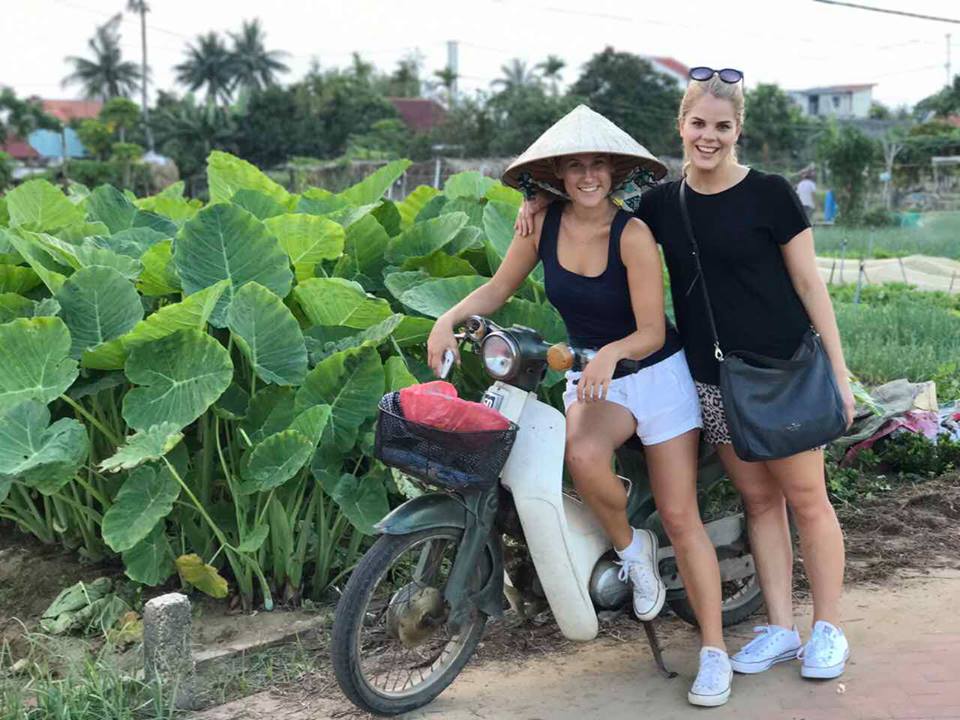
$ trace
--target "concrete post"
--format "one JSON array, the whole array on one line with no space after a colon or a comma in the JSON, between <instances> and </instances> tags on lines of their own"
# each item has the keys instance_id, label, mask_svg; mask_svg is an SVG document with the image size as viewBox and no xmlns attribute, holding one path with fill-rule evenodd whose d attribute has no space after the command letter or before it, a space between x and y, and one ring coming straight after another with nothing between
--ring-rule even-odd
<instances>
[{"instance_id":1,"label":"concrete post","mask_svg":"<svg viewBox=\"0 0 960 720\"><path fill-rule=\"evenodd\" d=\"M143 618L144 626L144 642L145 676L147 682L160 681L165 689L176 693L175 704L179 709L194 709L196 705L194 666L191 648L191 607L189 599L181 593L168 593L146 602Z\"/></svg>"}]
</instances>

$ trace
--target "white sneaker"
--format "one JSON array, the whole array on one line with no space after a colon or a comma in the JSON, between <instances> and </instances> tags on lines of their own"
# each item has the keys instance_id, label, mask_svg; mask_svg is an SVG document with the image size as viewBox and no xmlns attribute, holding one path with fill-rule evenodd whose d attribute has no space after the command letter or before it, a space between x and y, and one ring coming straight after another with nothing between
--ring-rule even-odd
<instances>
[{"instance_id":1,"label":"white sneaker","mask_svg":"<svg viewBox=\"0 0 960 720\"><path fill-rule=\"evenodd\" d=\"M657 534L645 529L636 529L633 531L641 537L644 546L641 558L623 558L617 563L622 566L618 576L621 582L630 581L633 586L633 604L636 617L642 621L649 621L656 617L662 609L666 594L665 586L660 578L656 559L658 548Z\"/></svg>"},{"instance_id":2,"label":"white sneaker","mask_svg":"<svg viewBox=\"0 0 960 720\"><path fill-rule=\"evenodd\" d=\"M827 679L839 677L845 669L845 664L849 657L849 644L844 634L840 629L825 621L817 621L810 639L798 655L802 659L801 676L807 678Z\"/></svg>"},{"instance_id":3,"label":"white sneaker","mask_svg":"<svg viewBox=\"0 0 960 720\"><path fill-rule=\"evenodd\" d=\"M733 670L739 673L748 674L756 674L767 670L777 663L795 659L802 645L799 634L795 626L792 630L773 625L764 625L753 628L758 635L733 656L731 663Z\"/></svg>"},{"instance_id":4,"label":"white sneaker","mask_svg":"<svg viewBox=\"0 0 960 720\"><path fill-rule=\"evenodd\" d=\"M730 695L733 670L727 653L717 648L711 647L703 647L700 652L699 667L698 673L688 694L688 700L692 705L707 707L716 707L726 703Z\"/></svg>"}]
</instances>

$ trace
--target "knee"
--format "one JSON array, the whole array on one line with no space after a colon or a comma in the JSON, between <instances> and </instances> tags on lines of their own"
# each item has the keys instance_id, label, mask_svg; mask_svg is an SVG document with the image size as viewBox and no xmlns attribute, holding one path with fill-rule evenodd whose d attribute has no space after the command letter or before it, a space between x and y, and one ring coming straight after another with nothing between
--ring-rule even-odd
<instances>
[{"instance_id":1,"label":"knee","mask_svg":"<svg viewBox=\"0 0 960 720\"><path fill-rule=\"evenodd\" d=\"M609 470L611 461L611 453L604 447L588 438L570 438L567 443L566 452L566 460L567 466L579 490L579 485L584 478L588 478L600 471Z\"/></svg>"},{"instance_id":2,"label":"knee","mask_svg":"<svg viewBox=\"0 0 960 720\"><path fill-rule=\"evenodd\" d=\"M741 491L741 496L746 514L755 518L773 512L783 512L785 508L785 497L778 489L766 490L768 489L761 490L753 489L749 491Z\"/></svg>"},{"instance_id":3,"label":"knee","mask_svg":"<svg viewBox=\"0 0 960 720\"><path fill-rule=\"evenodd\" d=\"M682 545L704 531L698 508L665 508L658 511L663 528L673 545Z\"/></svg>"},{"instance_id":4,"label":"knee","mask_svg":"<svg viewBox=\"0 0 960 720\"><path fill-rule=\"evenodd\" d=\"M799 526L803 526L817 523L836 516L825 489L811 489L803 491L791 493L788 499L795 520Z\"/></svg>"}]
</instances>

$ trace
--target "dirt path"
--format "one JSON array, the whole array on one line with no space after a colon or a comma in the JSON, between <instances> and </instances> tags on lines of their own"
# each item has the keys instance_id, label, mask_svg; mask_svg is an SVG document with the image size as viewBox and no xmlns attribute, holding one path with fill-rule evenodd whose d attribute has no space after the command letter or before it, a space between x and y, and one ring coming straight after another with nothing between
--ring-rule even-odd
<instances>
[{"instance_id":1,"label":"dirt path","mask_svg":"<svg viewBox=\"0 0 960 720\"><path fill-rule=\"evenodd\" d=\"M910 576L887 582L883 587L862 585L848 588L843 603L843 622L854 652L843 681L810 682L800 679L796 663L784 664L761 676L735 678L734 696L726 707L706 712L712 720L848 720L872 718L960 718L960 617L955 610L960 597L960 571L943 569L930 576ZM664 621L665 653L667 664L681 675L669 681L658 674L643 640L618 641L610 636L557 654L533 654L518 662L492 662L468 668L460 678L430 706L405 716L408 720L589 720L635 720L638 716L670 720L690 717L694 710L686 704L686 693L695 670L696 640L694 632L676 619ZM195 720L248 720L271 717L299 720L339 717L362 717L343 701L298 696L294 690L286 698L267 692L195 715ZM730 647L738 647L751 637L751 625L740 625L727 632ZM809 627L810 606L798 607L798 622L804 630Z\"/></svg>"}]
</instances>

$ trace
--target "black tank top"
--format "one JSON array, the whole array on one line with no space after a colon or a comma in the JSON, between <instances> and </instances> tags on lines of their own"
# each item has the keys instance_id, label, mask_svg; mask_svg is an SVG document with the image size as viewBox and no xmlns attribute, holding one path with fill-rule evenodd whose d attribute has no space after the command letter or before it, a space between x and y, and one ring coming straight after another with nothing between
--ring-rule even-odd
<instances>
[{"instance_id":1,"label":"black tank top","mask_svg":"<svg viewBox=\"0 0 960 720\"><path fill-rule=\"evenodd\" d=\"M555 202L549 206L543 224L537 253L543 264L546 295L550 302L559 312L565 324L569 340L574 347L598 349L612 342L618 341L636 331L636 320L631 303L627 273L620 254L620 240L624 228L632 215L619 209L611 224L606 268L599 276L585 276L569 271L560 265L557 252L560 223L564 206L564 202ZM679 351L682 347L677 331L665 315L666 337L663 347L642 360L639 367L652 365Z\"/></svg>"}]
</instances>

